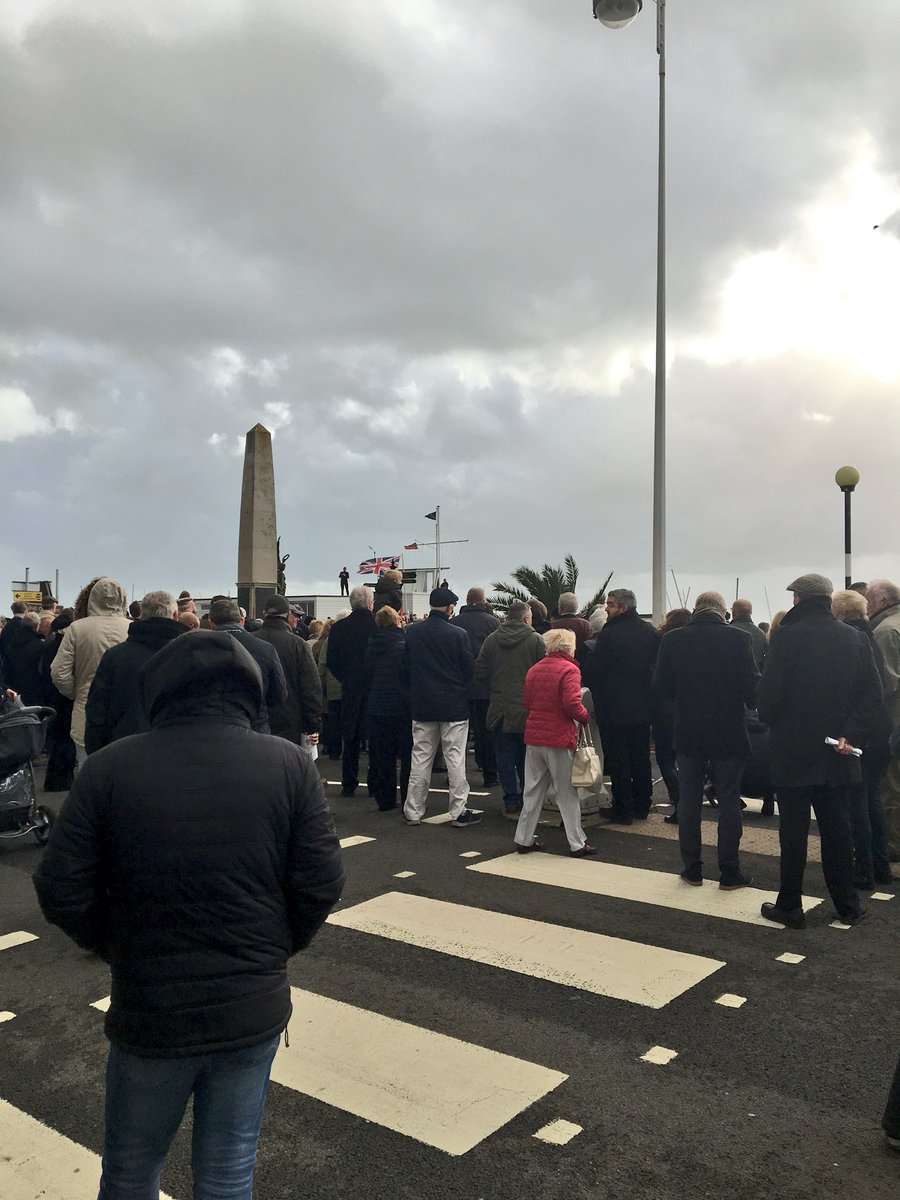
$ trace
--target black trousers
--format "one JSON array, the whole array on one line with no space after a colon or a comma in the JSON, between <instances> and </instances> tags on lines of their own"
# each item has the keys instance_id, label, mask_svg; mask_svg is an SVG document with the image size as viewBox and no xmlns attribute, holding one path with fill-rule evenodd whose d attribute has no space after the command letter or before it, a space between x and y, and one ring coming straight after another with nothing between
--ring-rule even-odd
<instances>
[{"instance_id":1,"label":"black trousers","mask_svg":"<svg viewBox=\"0 0 900 1200\"><path fill-rule=\"evenodd\" d=\"M612 812L618 816L646 816L650 809L652 793L652 778L650 756L650 724L637 725L604 725L599 728L604 758L605 771L609 775L612 789Z\"/></svg>"},{"instance_id":2,"label":"black trousers","mask_svg":"<svg viewBox=\"0 0 900 1200\"><path fill-rule=\"evenodd\" d=\"M335 760L342 757L341 715L342 703L340 699L328 701L327 710L323 722L323 739L325 753L329 759Z\"/></svg>"},{"instance_id":3,"label":"black trousers","mask_svg":"<svg viewBox=\"0 0 900 1200\"><path fill-rule=\"evenodd\" d=\"M346 595L349 596L349 581L345 579L340 579L340 595L342 596Z\"/></svg>"},{"instance_id":4,"label":"black trousers","mask_svg":"<svg viewBox=\"0 0 900 1200\"><path fill-rule=\"evenodd\" d=\"M370 716L368 725L369 755L368 789L381 810L394 808L397 803L397 761L400 765L400 804L405 803L410 772L412 748L412 723L409 717Z\"/></svg>"},{"instance_id":5,"label":"black trousers","mask_svg":"<svg viewBox=\"0 0 900 1200\"><path fill-rule=\"evenodd\" d=\"M343 744L342 755L342 788L348 790L355 788L359 783L358 774L360 747L364 737L365 719L365 694L355 693L344 688L341 703L341 732Z\"/></svg>"},{"instance_id":6,"label":"black trousers","mask_svg":"<svg viewBox=\"0 0 900 1200\"><path fill-rule=\"evenodd\" d=\"M853 886L853 847L850 817L850 801L846 787L809 786L800 788L777 788L781 855L781 885L777 901L779 908L790 910L802 907L803 879L806 865L811 808L815 810L820 836L822 864L826 885L839 916L853 916L860 911L859 898Z\"/></svg>"},{"instance_id":7,"label":"black trousers","mask_svg":"<svg viewBox=\"0 0 900 1200\"><path fill-rule=\"evenodd\" d=\"M491 779L497 780L497 765L493 734L486 729L486 717L490 699L485 698L469 700L470 728L473 735L475 761L485 777L485 784Z\"/></svg>"}]
</instances>

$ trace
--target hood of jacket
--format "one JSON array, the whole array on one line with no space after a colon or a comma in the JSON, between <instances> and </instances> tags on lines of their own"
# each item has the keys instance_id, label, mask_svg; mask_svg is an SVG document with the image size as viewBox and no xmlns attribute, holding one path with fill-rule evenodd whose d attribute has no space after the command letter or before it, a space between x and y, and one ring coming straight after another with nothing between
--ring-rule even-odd
<instances>
[{"instance_id":1,"label":"hood of jacket","mask_svg":"<svg viewBox=\"0 0 900 1200\"><path fill-rule=\"evenodd\" d=\"M532 627L523 621L507 620L500 625L493 635L496 644L505 649L510 649L523 643L533 636L540 636Z\"/></svg>"},{"instance_id":2,"label":"hood of jacket","mask_svg":"<svg viewBox=\"0 0 900 1200\"><path fill-rule=\"evenodd\" d=\"M126 595L121 585L116 581L106 577L101 577L94 585L88 598L87 611L87 616L103 616L111 614L124 616L126 611Z\"/></svg>"},{"instance_id":3,"label":"hood of jacket","mask_svg":"<svg viewBox=\"0 0 900 1200\"><path fill-rule=\"evenodd\" d=\"M258 718L263 697L262 675L256 663L238 639L225 632L199 631L188 636L174 638L148 661L141 673L140 690L144 711L153 726L192 720L223 720L248 724Z\"/></svg>"},{"instance_id":4,"label":"hood of jacket","mask_svg":"<svg viewBox=\"0 0 900 1200\"><path fill-rule=\"evenodd\" d=\"M149 618L130 622L127 634L127 641L157 650L161 648L175 638L187 632L186 627L171 618Z\"/></svg>"}]
</instances>

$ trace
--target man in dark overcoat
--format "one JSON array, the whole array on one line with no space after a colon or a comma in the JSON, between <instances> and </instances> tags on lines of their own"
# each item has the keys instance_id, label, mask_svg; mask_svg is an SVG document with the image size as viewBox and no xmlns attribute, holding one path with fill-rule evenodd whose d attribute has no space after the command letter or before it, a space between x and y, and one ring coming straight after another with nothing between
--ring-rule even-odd
<instances>
[{"instance_id":1,"label":"man in dark overcoat","mask_svg":"<svg viewBox=\"0 0 900 1200\"><path fill-rule=\"evenodd\" d=\"M823 873L839 918L852 925L865 914L853 885L853 852L848 785L861 779L859 759L853 753L865 740L878 717L883 698L882 684L871 649L864 635L834 618L831 607L832 581L815 573L797 578L787 589L793 593L793 608L785 615L769 648L758 692L759 718L770 727L770 763L780 811L781 885L776 904L763 903L762 916L792 928L804 928L802 889L811 811L815 811L820 835Z\"/></svg>"},{"instance_id":2,"label":"man in dark overcoat","mask_svg":"<svg viewBox=\"0 0 900 1200\"><path fill-rule=\"evenodd\" d=\"M721 889L732 890L749 885L753 881L740 871L739 848L742 832L741 801L741 779L750 748L745 719L746 708L754 708L759 677L749 634L726 623L724 598L715 591L698 595L690 624L669 632L661 641L654 682L661 696L674 704L674 745L677 757L679 788L679 837L683 866L682 879L695 886L702 884L701 812L706 771L711 771L718 800L718 860Z\"/></svg>"}]
</instances>

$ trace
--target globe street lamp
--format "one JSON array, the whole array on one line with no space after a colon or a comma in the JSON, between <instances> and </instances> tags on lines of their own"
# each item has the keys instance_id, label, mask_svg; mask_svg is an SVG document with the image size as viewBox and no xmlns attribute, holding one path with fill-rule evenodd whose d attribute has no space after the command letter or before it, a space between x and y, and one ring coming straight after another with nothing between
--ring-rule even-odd
<instances>
[{"instance_id":1,"label":"globe street lamp","mask_svg":"<svg viewBox=\"0 0 900 1200\"><path fill-rule=\"evenodd\" d=\"M852 577L851 570L851 496L860 479L860 472L852 466L843 466L835 473L835 481L844 495L844 531L845 573L845 588L850 589Z\"/></svg>"},{"instance_id":2,"label":"globe street lamp","mask_svg":"<svg viewBox=\"0 0 900 1200\"><path fill-rule=\"evenodd\" d=\"M661 623L666 609L666 156L665 79L666 75L665 40L665 14L666 0L657 0L657 49L659 64L658 194L656 332L654 427L654 452L652 542L652 608L654 623ZM594 17L608 28L624 28L642 11L642 0L593 0Z\"/></svg>"}]
</instances>

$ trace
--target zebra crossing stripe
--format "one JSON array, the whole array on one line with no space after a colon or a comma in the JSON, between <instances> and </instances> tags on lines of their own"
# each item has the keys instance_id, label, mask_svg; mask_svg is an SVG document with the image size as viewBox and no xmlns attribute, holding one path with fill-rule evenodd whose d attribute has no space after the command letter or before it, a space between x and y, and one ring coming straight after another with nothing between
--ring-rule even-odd
<instances>
[{"instance_id":1,"label":"zebra crossing stripe","mask_svg":"<svg viewBox=\"0 0 900 1200\"><path fill-rule=\"evenodd\" d=\"M376 839L369 836L358 835L346 837L339 840L341 849L345 849L375 841Z\"/></svg>"},{"instance_id":2,"label":"zebra crossing stripe","mask_svg":"<svg viewBox=\"0 0 900 1200\"><path fill-rule=\"evenodd\" d=\"M274 1061L271 1078L274 1082L455 1156L464 1154L567 1079L564 1073L322 996L291 988L294 1010L289 1031L289 1047L282 1043Z\"/></svg>"},{"instance_id":3,"label":"zebra crossing stripe","mask_svg":"<svg viewBox=\"0 0 900 1200\"><path fill-rule=\"evenodd\" d=\"M34 940L38 940L38 936L26 931L16 931L4 935L0 935L0 952Z\"/></svg>"},{"instance_id":4,"label":"zebra crossing stripe","mask_svg":"<svg viewBox=\"0 0 900 1200\"><path fill-rule=\"evenodd\" d=\"M0 1128L3 1132L3 1152L0 1156L0 1195L5 1200L35 1200L39 1197L49 1200L96 1200L101 1168L101 1157L56 1131L0 1098ZM160 1191L160 1200L172 1199Z\"/></svg>"},{"instance_id":5,"label":"zebra crossing stripe","mask_svg":"<svg viewBox=\"0 0 900 1200\"><path fill-rule=\"evenodd\" d=\"M722 961L609 936L403 893L391 892L333 914L328 919L330 924L382 937L589 992L659 1009L724 966Z\"/></svg>"},{"instance_id":6,"label":"zebra crossing stripe","mask_svg":"<svg viewBox=\"0 0 900 1200\"><path fill-rule=\"evenodd\" d=\"M752 888L722 892L711 879L702 887L688 887L673 873L618 865L595 860L590 862L552 854L511 854L469 866L466 870L532 883L541 884L659 906L778 930L782 929L760 915L761 902L776 900L775 894ZM822 904L821 898L804 897L804 909L808 910Z\"/></svg>"}]
</instances>

